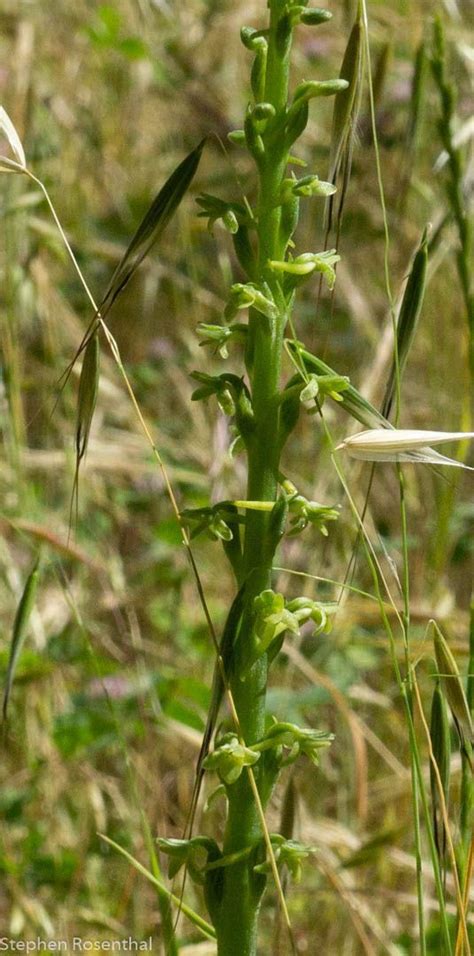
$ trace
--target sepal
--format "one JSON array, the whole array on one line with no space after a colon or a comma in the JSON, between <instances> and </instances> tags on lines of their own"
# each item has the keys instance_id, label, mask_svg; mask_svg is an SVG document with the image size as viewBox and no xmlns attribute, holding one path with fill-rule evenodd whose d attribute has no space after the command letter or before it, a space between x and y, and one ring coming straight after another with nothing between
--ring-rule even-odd
<instances>
[{"instance_id":1,"label":"sepal","mask_svg":"<svg viewBox=\"0 0 474 956\"><path fill-rule=\"evenodd\" d=\"M240 32L240 37L243 44L249 51L255 52L268 46L266 38L268 31L264 30L257 30L251 27L243 26Z\"/></svg>"},{"instance_id":2,"label":"sepal","mask_svg":"<svg viewBox=\"0 0 474 956\"><path fill-rule=\"evenodd\" d=\"M265 149L263 141L254 119L253 112L253 108L251 104L249 104L244 121L244 127L246 144L249 151L255 160L258 165L264 157Z\"/></svg>"},{"instance_id":3,"label":"sepal","mask_svg":"<svg viewBox=\"0 0 474 956\"><path fill-rule=\"evenodd\" d=\"M236 145L243 145L245 142L245 131L242 129L238 129L232 130L227 134L227 139L232 143Z\"/></svg>"}]
</instances>

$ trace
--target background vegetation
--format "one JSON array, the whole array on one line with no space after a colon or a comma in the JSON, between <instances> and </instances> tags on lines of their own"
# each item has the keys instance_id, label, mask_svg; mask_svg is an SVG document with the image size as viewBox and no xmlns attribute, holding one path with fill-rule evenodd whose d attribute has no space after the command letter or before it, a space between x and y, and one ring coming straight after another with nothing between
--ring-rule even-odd
<instances>
[{"instance_id":1,"label":"background vegetation","mask_svg":"<svg viewBox=\"0 0 474 956\"><path fill-rule=\"evenodd\" d=\"M2 935L107 938L154 936L158 949L160 916L155 889L97 835L103 832L147 865L142 814L156 835L180 836L190 803L194 766L209 701L213 653L178 530L159 474L110 356L104 346L98 406L81 483L77 530L68 538L77 375L56 401L58 380L76 349L91 313L40 192L18 177L0 179L2 280L0 290L1 353L0 668L6 671L12 623L26 577L42 544L41 581L28 640L21 655L1 752L0 827L0 927ZM135 0L104 4L65 0L49 4L1 1L0 98L20 133L30 166L46 184L92 290L101 292L152 197L184 154L210 133L208 148L192 190L239 196L240 182L250 191L250 167L235 148L223 147L228 130L240 125L247 99L248 64L238 36L241 24L261 25L263 2ZM402 708L376 603L357 594L343 600L330 634L292 644L273 674L271 709L277 716L335 732L337 738L318 769L299 764L294 776L297 836L318 849L305 866L303 883L288 893L298 951L312 953L323 942L326 954L416 953L417 918L408 749ZM422 85L420 113L413 109L414 63L420 43L430 46L433 3L386 0L369 6L378 131L390 229L390 266L393 288L400 291L425 223L433 223L428 285L421 322L404 378L401 421L404 427L454 429L469 426L467 329L456 264L457 232L449 214L438 130L439 97L427 67ZM191 197L184 202L158 249L130 285L109 319L136 393L156 437L182 508L243 495L243 464L229 456L229 425L213 404L190 403L192 369L209 367L194 333L197 322L220 322L233 259L230 239L218 226L210 236ZM341 239L335 299L324 294L317 308L317 282L308 286L296 320L300 337L376 404L382 398L391 357L391 324L384 282L384 239L367 99L365 90ZM424 631L430 616L442 624L463 673L467 670L473 514L468 474L406 467L414 646L419 680L428 710L435 668ZM303 416L285 455L306 496L342 506L341 519L325 540L313 529L282 544L281 565L342 582L356 540L350 509L310 416ZM337 76L354 11L349 2L329 4L335 19L322 31L297 34L295 62L300 78ZM401 561L398 489L395 471L390 467L377 470L366 521L372 540L391 579ZM468 5L451 0L441 10L447 31L450 75L458 88L458 128L468 120L472 55L468 47ZM199 539L194 549L215 625L220 628L234 591L215 543ZM319 103L304 138L305 157L324 180L328 171L332 102ZM301 247L323 248L322 204L306 208ZM281 572L287 593L335 598L338 589ZM432 954L442 952L433 886L428 876L426 905ZM347 470L348 485L361 504L370 470L356 463ZM179 929L188 955L213 952L184 921ZM268 895L263 921L274 953L275 898ZM371 578L359 560L354 583L370 592ZM282 788L270 807L270 826L282 815ZM331 426L343 438L348 425L332 410ZM455 804L461 761L454 755L452 789ZM202 909L190 885L186 897ZM209 812L220 826L219 806Z\"/></svg>"}]
</instances>

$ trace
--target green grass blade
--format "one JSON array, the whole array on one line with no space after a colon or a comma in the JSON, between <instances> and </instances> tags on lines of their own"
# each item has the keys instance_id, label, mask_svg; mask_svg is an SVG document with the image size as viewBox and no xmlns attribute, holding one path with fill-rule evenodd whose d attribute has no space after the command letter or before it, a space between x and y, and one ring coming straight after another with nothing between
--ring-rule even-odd
<instances>
[{"instance_id":1,"label":"green grass blade","mask_svg":"<svg viewBox=\"0 0 474 956\"><path fill-rule=\"evenodd\" d=\"M75 502L76 508L76 522L77 524L79 479L79 473L81 461L86 456L92 422L97 400L100 370L100 354L99 335L97 329L89 338L86 345L79 383L76 422L75 447L76 457L74 479L71 497L70 516L70 527L72 522L72 516Z\"/></svg>"},{"instance_id":2,"label":"green grass blade","mask_svg":"<svg viewBox=\"0 0 474 956\"><path fill-rule=\"evenodd\" d=\"M118 264L107 287L106 291L97 308L95 314L73 359L61 377L62 385L66 382L73 366L99 325L100 319L104 319L144 259L161 236L179 206L191 184L198 167L205 143L205 138L189 153L173 172L159 192L139 225L122 258Z\"/></svg>"},{"instance_id":3,"label":"green grass blade","mask_svg":"<svg viewBox=\"0 0 474 956\"><path fill-rule=\"evenodd\" d=\"M75 500L77 509L78 485L80 462L86 454L92 420L98 393L100 351L98 337L99 321L104 318L152 247L160 237L182 200L192 181L198 167L205 141L205 139L184 159L171 175L158 194L141 222L114 273L104 296L72 361L62 377L63 388L78 356L85 350L79 388L75 443L76 447L76 464L71 503L71 515Z\"/></svg>"},{"instance_id":4,"label":"green grass blade","mask_svg":"<svg viewBox=\"0 0 474 956\"><path fill-rule=\"evenodd\" d=\"M467 745L472 746L474 739L474 731L471 713L467 700L460 673L455 659L444 636L435 621L431 620L430 624L432 629L434 648L439 674L463 747Z\"/></svg>"},{"instance_id":5,"label":"green grass blade","mask_svg":"<svg viewBox=\"0 0 474 956\"><path fill-rule=\"evenodd\" d=\"M399 311L396 332L396 344L395 355L389 378L382 407L383 415L388 418L391 410L396 388L399 387L400 381L416 331L423 303L426 284L426 276L428 260L428 238L427 229L425 229L415 255Z\"/></svg>"},{"instance_id":6,"label":"green grass blade","mask_svg":"<svg viewBox=\"0 0 474 956\"><path fill-rule=\"evenodd\" d=\"M92 420L97 400L100 364L100 353L98 333L95 333L88 341L85 351L79 384L76 430L76 448L77 464L86 454Z\"/></svg>"},{"instance_id":7,"label":"green grass blade","mask_svg":"<svg viewBox=\"0 0 474 956\"><path fill-rule=\"evenodd\" d=\"M430 730L431 744L434 758L438 767L446 804L448 804L450 777L450 761L451 755L450 732L447 703L438 678L433 694L431 709ZM440 807L440 800L437 781L433 766L430 762L430 782L433 813L433 833L441 866L444 872L446 863L446 835L444 823Z\"/></svg>"},{"instance_id":8,"label":"green grass blade","mask_svg":"<svg viewBox=\"0 0 474 956\"><path fill-rule=\"evenodd\" d=\"M472 222L465 200L467 169L461 149L455 142L454 131L457 121L456 110L457 90L448 73L446 43L443 24L439 16L435 16L433 27L433 43L431 59L431 69L440 100L440 117L438 123L438 131L444 149L447 155L447 176L445 182L446 197L457 227L459 248L456 257L457 268L465 306L469 337L469 361L471 374L474 378L474 298L472 264L472 256L474 237Z\"/></svg>"},{"instance_id":9,"label":"green grass blade","mask_svg":"<svg viewBox=\"0 0 474 956\"><path fill-rule=\"evenodd\" d=\"M28 632L28 626L36 595L39 575L39 556L29 574L16 612L13 629L3 699L3 720L6 720L9 700L15 672L21 650Z\"/></svg>"},{"instance_id":10,"label":"green grass blade","mask_svg":"<svg viewBox=\"0 0 474 956\"><path fill-rule=\"evenodd\" d=\"M339 77L347 81L348 87L335 95L329 167L329 181L335 184L342 172L342 184L337 203L338 231L340 225L346 193L351 171L354 140L361 98L364 59L363 50L363 30L361 9L359 4L357 14L346 48ZM328 207L327 233L331 230L333 207L333 199L329 200Z\"/></svg>"},{"instance_id":11,"label":"green grass blade","mask_svg":"<svg viewBox=\"0 0 474 956\"><path fill-rule=\"evenodd\" d=\"M334 108L331 141L330 170L330 180L333 182L341 163L341 157L349 139L353 135L356 118L355 110L360 92L360 84L362 64L362 26L361 13L359 8L347 45L340 72L340 78L345 79L349 85L345 90L337 93L334 102Z\"/></svg>"},{"instance_id":12,"label":"green grass blade","mask_svg":"<svg viewBox=\"0 0 474 956\"><path fill-rule=\"evenodd\" d=\"M409 118L407 132L407 146L409 151L412 152L416 150L420 127L423 115L424 96L426 87L427 68L428 62L426 48L426 41L423 40L419 45L416 52L413 79L411 93Z\"/></svg>"},{"instance_id":13,"label":"green grass blade","mask_svg":"<svg viewBox=\"0 0 474 956\"><path fill-rule=\"evenodd\" d=\"M171 892L148 870L135 858L116 842L104 834L98 834L101 838L129 861L134 868L153 884L157 889L160 895L178 906L184 914L200 931L205 937L212 940L215 939L215 932L212 926L187 905Z\"/></svg>"},{"instance_id":14,"label":"green grass blade","mask_svg":"<svg viewBox=\"0 0 474 956\"><path fill-rule=\"evenodd\" d=\"M123 257L116 268L99 308L102 318L111 307L132 277L138 267L162 234L187 192L197 170L205 142L203 139L196 148L181 162L168 179L156 197L136 231Z\"/></svg>"},{"instance_id":15,"label":"green grass blade","mask_svg":"<svg viewBox=\"0 0 474 956\"><path fill-rule=\"evenodd\" d=\"M404 156L402 162L402 172L397 185L397 191L398 197L397 208L400 215L404 214L408 192L411 182L417 156L421 130L425 113L424 108L426 95L428 58L426 41L422 40L417 49L415 55L408 116L406 126Z\"/></svg>"}]
</instances>

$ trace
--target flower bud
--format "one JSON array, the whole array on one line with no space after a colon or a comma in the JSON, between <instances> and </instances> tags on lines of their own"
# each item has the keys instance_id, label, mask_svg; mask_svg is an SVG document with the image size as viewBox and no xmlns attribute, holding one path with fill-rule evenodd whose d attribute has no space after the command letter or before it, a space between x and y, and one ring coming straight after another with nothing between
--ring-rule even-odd
<instances>
[{"instance_id":1,"label":"flower bud","mask_svg":"<svg viewBox=\"0 0 474 956\"><path fill-rule=\"evenodd\" d=\"M267 121L275 116L275 108L271 103L267 102L259 102L253 107L252 115L255 120L259 122L263 121Z\"/></svg>"},{"instance_id":2,"label":"flower bud","mask_svg":"<svg viewBox=\"0 0 474 956\"><path fill-rule=\"evenodd\" d=\"M290 188L295 195L305 197L318 196L326 198L332 195L337 191L337 187L332 183L319 180L318 175L309 175L298 180L285 180L283 184L283 188Z\"/></svg>"},{"instance_id":3,"label":"flower bud","mask_svg":"<svg viewBox=\"0 0 474 956\"><path fill-rule=\"evenodd\" d=\"M230 131L227 135L228 140L233 143L237 145L241 145L245 143L245 130L240 129Z\"/></svg>"},{"instance_id":4,"label":"flower bud","mask_svg":"<svg viewBox=\"0 0 474 956\"><path fill-rule=\"evenodd\" d=\"M300 22L305 25L312 26L319 25L328 21L333 17L330 11L320 8L307 8L301 13Z\"/></svg>"},{"instance_id":5,"label":"flower bud","mask_svg":"<svg viewBox=\"0 0 474 956\"><path fill-rule=\"evenodd\" d=\"M348 87L348 82L340 78L323 81L307 81L302 83L296 88L294 96L294 105L302 101L307 101L316 97L327 96L331 96L341 92Z\"/></svg>"},{"instance_id":6,"label":"flower bud","mask_svg":"<svg viewBox=\"0 0 474 956\"><path fill-rule=\"evenodd\" d=\"M240 35L241 41L248 50L253 51L267 47L267 42L265 38L264 31L259 31L251 27L244 26L241 28Z\"/></svg>"}]
</instances>

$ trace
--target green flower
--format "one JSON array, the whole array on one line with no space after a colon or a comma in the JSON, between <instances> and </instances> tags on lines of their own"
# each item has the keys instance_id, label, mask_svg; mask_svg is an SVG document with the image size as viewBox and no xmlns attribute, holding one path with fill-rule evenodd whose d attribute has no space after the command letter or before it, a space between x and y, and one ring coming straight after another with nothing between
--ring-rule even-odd
<instances>
[{"instance_id":1,"label":"green flower","mask_svg":"<svg viewBox=\"0 0 474 956\"><path fill-rule=\"evenodd\" d=\"M229 733L222 737L215 749L205 758L203 765L206 769L217 772L223 783L231 785L239 778L244 768L254 764L260 759L260 753L241 744L236 734Z\"/></svg>"}]
</instances>

